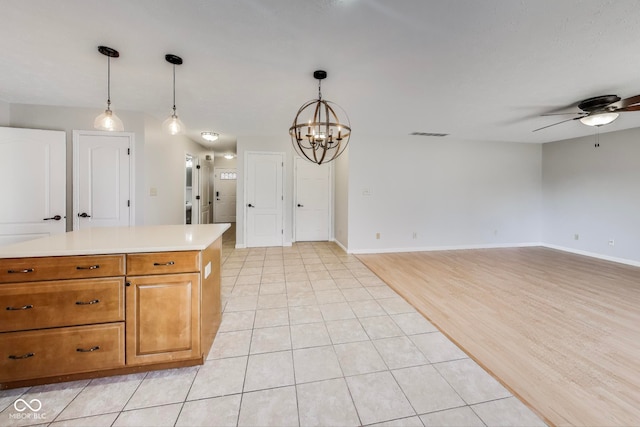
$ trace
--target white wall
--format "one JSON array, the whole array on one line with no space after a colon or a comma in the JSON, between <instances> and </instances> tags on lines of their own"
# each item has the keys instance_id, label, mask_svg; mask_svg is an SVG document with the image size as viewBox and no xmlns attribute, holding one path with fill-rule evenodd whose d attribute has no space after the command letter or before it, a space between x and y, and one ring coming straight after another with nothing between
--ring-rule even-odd
<instances>
[{"instance_id":1,"label":"white wall","mask_svg":"<svg viewBox=\"0 0 640 427\"><path fill-rule=\"evenodd\" d=\"M542 177L543 189L543 242L554 247L640 265L640 128L601 134L599 138L600 147L595 147L596 136L579 138L545 144L542 149L543 161ZM609 246L609 240L614 240L614 246ZM579 235L578 241L573 238L575 234Z\"/></svg>"},{"instance_id":2,"label":"white wall","mask_svg":"<svg viewBox=\"0 0 640 427\"><path fill-rule=\"evenodd\" d=\"M184 224L185 218L185 193L186 189L185 160L186 153L192 154L203 162L206 154L210 152L203 147L184 136L180 135L171 136L162 132L161 121L149 116L145 116L145 184L143 192L145 208L144 224L149 225Z\"/></svg>"},{"instance_id":3,"label":"white wall","mask_svg":"<svg viewBox=\"0 0 640 427\"><path fill-rule=\"evenodd\" d=\"M334 162L334 239L344 248L348 248L348 233L349 229L348 225L349 215L349 146Z\"/></svg>"},{"instance_id":4,"label":"white wall","mask_svg":"<svg viewBox=\"0 0 640 427\"><path fill-rule=\"evenodd\" d=\"M409 251L423 249L507 246L540 243L541 173L541 145L494 142L464 142L449 138L443 139L405 136L394 139L379 137L352 139L349 157L349 173L348 242L350 252ZM376 233L380 233L380 239L376 239Z\"/></svg>"},{"instance_id":5,"label":"white wall","mask_svg":"<svg viewBox=\"0 0 640 427\"><path fill-rule=\"evenodd\" d=\"M185 153L189 152L200 157L209 152L202 146L183 136L170 136L161 132L161 121L141 113L118 110L117 113L124 123L125 131L135 133L135 152L136 194L133 200L136 210L136 225L175 224L184 224L185 160ZM10 104L10 127L61 130L67 132L67 231L72 229L72 130L91 130L96 115L100 113L99 109ZM150 196L151 186L157 189L157 197Z\"/></svg>"},{"instance_id":6,"label":"white wall","mask_svg":"<svg viewBox=\"0 0 640 427\"><path fill-rule=\"evenodd\" d=\"M73 130L93 130L93 124L95 117L102 111L98 109L18 104L10 104L10 127L66 131L67 141L67 186L66 190L67 198L67 231L72 230L73 219L72 214L72 204L73 200L72 185L73 160L72 156ZM140 113L117 110L117 113L125 125L125 131L135 133L135 160L136 180L135 197L131 200L135 207L136 224L144 224L144 204L142 200L144 184L144 146L145 134L144 117Z\"/></svg>"},{"instance_id":7,"label":"white wall","mask_svg":"<svg viewBox=\"0 0 640 427\"><path fill-rule=\"evenodd\" d=\"M6 127L10 126L10 104L0 100L0 126Z\"/></svg>"}]
</instances>

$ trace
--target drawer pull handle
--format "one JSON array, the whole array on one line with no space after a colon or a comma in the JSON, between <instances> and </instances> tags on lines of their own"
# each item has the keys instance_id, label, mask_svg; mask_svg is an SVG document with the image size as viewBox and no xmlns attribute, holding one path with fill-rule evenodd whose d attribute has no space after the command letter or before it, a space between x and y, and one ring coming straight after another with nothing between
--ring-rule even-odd
<instances>
[{"instance_id":1,"label":"drawer pull handle","mask_svg":"<svg viewBox=\"0 0 640 427\"><path fill-rule=\"evenodd\" d=\"M91 305L99 303L100 301L99 299L95 299L87 302L81 301L76 301L75 305Z\"/></svg>"},{"instance_id":2,"label":"drawer pull handle","mask_svg":"<svg viewBox=\"0 0 640 427\"><path fill-rule=\"evenodd\" d=\"M33 305L29 304L30 305L25 305L21 307L6 307L6 310L11 311L15 311L32 309L33 307Z\"/></svg>"},{"instance_id":3,"label":"drawer pull handle","mask_svg":"<svg viewBox=\"0 0 640 427\"><path fill-rule=\"evenodd\" d=\"M170 262L162 263L155 263L152 265L157 266L170 266L175 264L175 262L173 261L168 261Z\"/></svg>"},{"instance_id":4,"label":"drawer pull handle","mask_svg":"<svg viewBox=\"0 0 640 427\"><path fill-rule=\"evenodd\" d=\"M20 356L13 355L9 355L9 359L16 360L25 359L33 357L35 354L31 352Z\"/></svg>"},{"instance_id":5,"label":"drawer pull handle","mask_svg":"<svg viewBox=\"0 0 640 427\"><path fill-rule=\"evenodd\" d=\"M100 265L92 265L87 267L81 266L77 266L76 269L79 270L92 270L99 269L100 267Z\"/></svg>"},{"instance_id":6,"label":"drawer pull handle","mask_svg":"<svg viewBox=\"0 0 640 427\"><path fill-rule=\"evenodd\" d=\"M95 346L88 349L77 348L76 351L79 352L93 352L99 350L100 350L100 346Z\"/></svg>"},{"instance_id":7,"label":"drawer pull handle","mask_svg":"<svg viewBox=\"0 0 640 427\"><path fill-rule=\"evenodd\" d=\"M29 269L15 270L8 270L9 275L10 274L25 273L31 273L35 271L33 268L27 268Z\"/></svg>"}]
</instances>

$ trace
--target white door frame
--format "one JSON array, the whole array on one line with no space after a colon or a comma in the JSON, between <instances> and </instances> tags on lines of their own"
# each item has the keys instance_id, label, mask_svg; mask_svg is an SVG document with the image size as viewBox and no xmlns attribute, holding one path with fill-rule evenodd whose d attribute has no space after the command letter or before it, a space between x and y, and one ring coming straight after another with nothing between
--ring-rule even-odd
<instances>
[{"instance_id":1,"label":"white door frame","mask_svg":"<svg viewBox=\"0 0 640 427\"><path fill-rule=\"evenodd\" d=\"M248 201L248 181L247 177L249 173L249 158L252 154L265 155L280 155L282 160L282 215L282 246L286 246L285 242L286 240L284 236L286 213L284 207L286 175L285 161L286 157L286 152L258 151L246 151L244 155L243 202L243 231L245 244L244 247L248 247Z\"/></svg>"},{"instance_id":2,"label":"white door frame","mask_svg":"<svg viewBox=\"0 0 640 427\"><path fill-rule=\"evenodd\" d=\"M125 136L129 137L129 196L130 203L129 210L129 223L131 227L135 225L135 169L135 134L131 132L92 131L82 130L73 130L73 208L72 212L73 218L73 230L78 230L78 221L77 214L79 211L79 195L77 190L79 186L79 142L80 136Z\"/></svg>"},{"instance_id":3,"label":"white door frame","mask_svg":"<svg viewBox=\"0 0 640 427\"><path fill-rule=\"evenodd\" d=\"M328 194L329 203L328 210L328 237L329 241L334 240L333 231L333 223L334 199L333 195L334 181L333 162L329 162L328 167L329 167ZM297 229L297 204L298 170L297 165L299 161L308 162L308 161L297 155L294 159L294 178L293 183L294 187L293 192L294 197L293 204L293 224L292 237L293 243L297 241L296 231Z\"/></svg>"}]
</instances>

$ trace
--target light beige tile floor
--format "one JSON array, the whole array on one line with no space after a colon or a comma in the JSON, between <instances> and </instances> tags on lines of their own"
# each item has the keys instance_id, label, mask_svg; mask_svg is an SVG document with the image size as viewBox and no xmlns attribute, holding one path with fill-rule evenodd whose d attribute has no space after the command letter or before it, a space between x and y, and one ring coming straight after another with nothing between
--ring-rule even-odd
<instances>
[{"instance_id":1,"label":"light beige tile floor","mask_svg":"<svg viewBox=\"0 0 640 427\"><path fill-rule=\"evenodd\" d=\"M221 327L207 361L203 366L10 390L0 391L0 426L44 425L59 426L354 426L362 425L391 426L543 426L542 421L353 256L347 254L332 242L298 243L291 247L235 249L234 237L226 234L223 239L222 295L224 312ZM13 404L17 398L41 400L43 406L38 419L18 419Z\"/></svg>"}]
</instances>

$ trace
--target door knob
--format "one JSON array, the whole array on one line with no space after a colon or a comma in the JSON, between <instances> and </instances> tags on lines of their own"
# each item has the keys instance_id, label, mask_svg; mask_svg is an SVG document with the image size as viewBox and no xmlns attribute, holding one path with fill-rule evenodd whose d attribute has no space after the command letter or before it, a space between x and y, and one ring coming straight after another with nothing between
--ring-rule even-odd
<instances>
[{"instance_id":1,"label":"door knob","mask_svg":"<svg viewBox=\"0 0 640 427\"><path fill-rule=\"evenodd\" d=\"M49 218L45 218L42 220L54 220L59 221L62 217L59 215L55 215L55 216Z\"/></svg>"},{"instance_id":2,"label":"door knob","mask_svg":"<svg viewBox=\"0 0 640 427\"><path fill-rule=\"evenodd\" d=\"M254 208L255 206L249 203L247 206L251 208Z\"/></svg>"},{"instance_id":3,"label":"door knob","mask_svg":"<svg viewBox=\"0 0 640 427\"><path fill-rule=\"evenodd\" d=\"M82 213L77 215L79 216L77 217L87 218L92 217L85 212Z\"/></svg>"},{"instance_id":4,"label":"door knob","mask_svg":"<svg viewBox=\"0 0 640 427\"><path fill-rule=\"evenodd\" d=\"M297 207L305 207L301 204L297 204Z\"/></svg>"}]
</instances>

